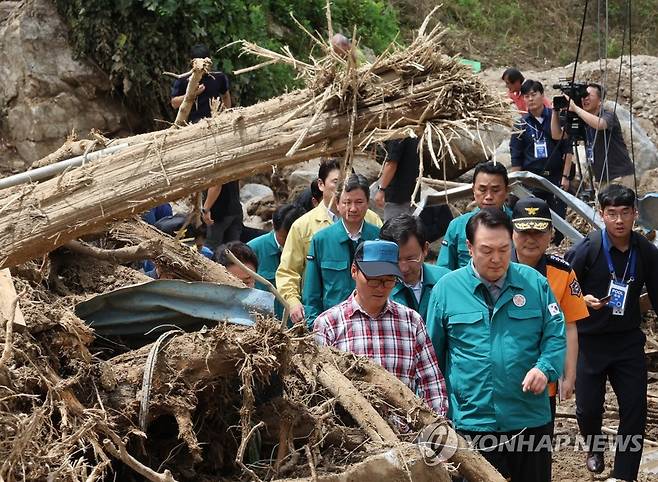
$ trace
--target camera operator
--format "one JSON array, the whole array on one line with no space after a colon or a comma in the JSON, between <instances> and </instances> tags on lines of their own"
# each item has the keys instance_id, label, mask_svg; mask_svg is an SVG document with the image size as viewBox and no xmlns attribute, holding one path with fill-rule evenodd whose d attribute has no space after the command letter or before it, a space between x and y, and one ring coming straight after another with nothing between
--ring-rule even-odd
<instances>
[{"instance_id":1,"label":"camera operator","mask_svg":"<svg viewBox=\"0 0 658 482\"><path fill-rule=\"evenodd\" d=\"M585 142L587 162L592 166L595 179L601 186L612 182L624 185L630 188L634 188L634 169L623 137L620 123L616 114L603 108L602 104L603 90L599 84L588 83L586 95L582 96L582 108L569 99L569 111L577 115L585 123ZM557 140L568 136L561 127L558 113L554 109L551 121L552 138Z\"/></svg>"},{"instance_id":2,"label":"camera operator","mask_svg":"<svg viewBox=\"0 0 658 482\"><path fill-rule=\"evenodd\" d=\"M570 142L566 140L559 141L552 138L551 121L553 109L545 106L544 88L541 82L528 79L521 85L521 93L526 104L528 111L515 126L515 132L510 137L511 171L528 171L543 177L566 190L570 188L571 152ZM566 213L566 205L550 193L542 190L533 190L534 194L547 202L554 212L564 218ZM558 245L563 238L562 234L556 232L553 243Z\"/></svg>"}]
</instances>

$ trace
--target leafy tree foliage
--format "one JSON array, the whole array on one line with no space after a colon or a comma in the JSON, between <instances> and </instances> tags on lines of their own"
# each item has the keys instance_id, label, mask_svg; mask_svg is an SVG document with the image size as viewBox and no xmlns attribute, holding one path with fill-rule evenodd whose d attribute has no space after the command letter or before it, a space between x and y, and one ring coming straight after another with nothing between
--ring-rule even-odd
<instances>
[{"instance_id":1,"label":"leafy tree foliage","mask_svg":"<svg viewBox=\"0 0 658 482\"><path fill-rule=\"evenodd\" d=\"M171 79L163 77L162 71L184 72L189 68L188 51L196 43L206 43L214 54L215 68L228 74L232 82L231 93L237 103L247 105L279 94L297 86L294 72L286 66L272 66L235 77L231 76L232 71L257 63L257 58L239 55L239 45L228 45L243 38L275 51L287 44L295 56L304 60L312 50L312 42L295 24L290 14L311 31L318 31L326 38L325 0L55 0L59 11L69 26L71 40L78 55L92 60L110 76L117 93L146 121L142 128L152 128L152 118L172 119L172 112L168 102ZM397 12L384 0L334 0L332 7L334 28L350 37L355 25L364 44L379 54L398 34Z\"/></svg>"}]
</instances>

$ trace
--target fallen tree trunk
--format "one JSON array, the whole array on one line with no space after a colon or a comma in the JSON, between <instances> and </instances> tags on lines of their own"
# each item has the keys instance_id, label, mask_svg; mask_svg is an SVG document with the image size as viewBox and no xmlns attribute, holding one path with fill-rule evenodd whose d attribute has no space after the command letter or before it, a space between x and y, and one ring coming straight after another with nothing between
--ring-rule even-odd
<instances>
[{"instance_id":1,"label":"fallen tree trunk","mask_svg":"<svg viewBox=\"0 0 658 482\"><path fill-rule=\"evenodd\" d=\"M406 420L411 422L415 430L422 430L427 427L436 426L437 430L427 433L427 440L423 441L435 452L441 452L450 456L448 460L458 467L458 471L470 482L504 482L505 480L499 472L475 450L468 447L464 439L456 434L448 425L440 426L447 422L441 419L431 410L402 382L379 365L359 360L358 363L342 358L340 367L348 378L362 380L374 386L388 403L402 410L406 415ZM447 446L447 451L440 450L442 446Z\"/></svg>"},{"instance_id":2,"label":"fallen tree trunk","mask_svg":"<svg viewBox=\"0 0 658 482\"><path fill-rule=\"evenodd\" d=\"M213 282L238 287L244 287L243 283L232 275L221 265L200 254L196 249L188 247L176 239L163 233L140 219L115 223L109 231L109 238L133 246L143 246L145 242L158 245L158 250L153 250L140 259L149 259L164 269L175 278L191 281L198 281Z\"/></svg>"},{"instance_id":3,"label":"fallen tree trunk","mask_svg":"<svg viewBox=\"0 0 658 482\"><path fill-rule=\"evenodd\" d=\"M308 404L314 393L331 393L335 401L352 414L359 428L368 436L370 447L383 447L398 440L398 436L351 382L360 381L362 386L371 386L370 396L381 391L385 405L407 413L413 430L421 430L439 423L443 425L450 442L458 438L444 419L437 417L397 378L382 368L367 360L326 348L314 349L304 344L292 342L286 333L278 330L278 323L261 323L250 329L223 324L204 334L196 333L176 335L162 346L155 362L150 388L149 418L152 422L172 414L178 425L180 439L184 441L196 462L202 462L202 454L194 432L190 429L195 412L203 399L202 392L206 390L221 413L235 404L236 400L224 399L216 393L220 387L231 386L232 380L242 380L241 392L250 389L257 393L256 399L264 403L261 408L243 405L240 413L253 411L254 424L262 414L265 418L264 441L277 436L289 416L287 432L299 434L312 445L314 432L335 414L330 402L314 406ZM107 364L113 375L111 386L104 386L103 405L121 415L115 419L118 434L128 432L137 419L143 378L152 344L109 360ZM460 447L449 461L458 466L458 470L472 482L500 482L504 480L476 451L467 450L462 440ZM445 472L445 461L425 451L423 457L430 475ZM249 387L245 385L245 370L254 375ZM293 370L288 369L288 360L299 351L305 354L293 357ZM302 392L290 391L293 387L300 387ZM364 429L363 417L370 421ZM373 465L367 464L368 470L373 470ZM411 458L421 462L420 456ZM240 398L234 391L232 396Z\"/></svg>"},{"instance_id":4,"label":"fallen tree trunk","mask_svg":"<svg viewBox=\"0 0 658 482\"><path fill-rule=\"evenodd\" d=\"M468 127L481 127L484 122L501 121L507 115L500 100L487 93L485 87L455 60L437 53L439 34L434 32L416 40L409 48L354 73L337 64L316 77L312 88L293 92L250 107L230 110L220 115L177 130L165 130L143 137L145 141L36 185L20 186L3 191L4 203L0 207L0 268L16 265L44 254L73 239L102 229L106 223L136 214L169 200L271 168L341 152L360 143L407 136L414 131L431 138L426 142L443 146L445 157L452 134Z\"/></svg>"},{"instance_id":5,"label":"fallen tree trunk","mask_svg":"<svg viewBox=\"0 0 658 482\"><path fill-rule=\"evenodd\" d=\"M448 482L452 480L444 465L440 464L432 465L428 464L418 446L411 444L403 444L393 449L370 457L363 461L354 465L344 472L339 474L319 475L315 477L295 479L280 479L280 482L351 482L355 481L368 482L391 481L436 482Z\"/></svg>"}]
</instances>

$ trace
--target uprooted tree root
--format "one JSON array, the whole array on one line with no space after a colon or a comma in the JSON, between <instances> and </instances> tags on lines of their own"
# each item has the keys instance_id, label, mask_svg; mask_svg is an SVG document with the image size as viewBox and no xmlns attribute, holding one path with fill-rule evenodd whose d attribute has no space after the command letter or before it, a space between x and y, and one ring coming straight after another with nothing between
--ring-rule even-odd
<instances>
[{"instance_id":1,"label":"uprooted tree root","mask_svg":"<svg viewBox=\"0 0 658 482\"><path fill-rule=\"evenodd\" d=\"M408 388L383 369L362 358L317 347L309 337L292 330L282 331L278 321L262 319L253 328L224 324L194 333L173 333L161 342L153 356L155 343L102 361L90 353L94 332L72 313L70 299L53 294L40 282L15 277L16 289L23 294L20 302L29 330L15 334L11 361L5 369L0 390L0 424L4 429L0 445L0 480L101 480L112 475L119 480L185 480L313 478L319 480L347 480L351 477L381 478L410 477L420 480L450 480L449 473L455 466L472 481L501 480L495 471L473 451L458 451L450 461L454 464L428 463L422 448L414 444L420 431L432 423L443 423ZM145 391L144 373L150 365L153 371Z\"/></svg>"}]
</instances>

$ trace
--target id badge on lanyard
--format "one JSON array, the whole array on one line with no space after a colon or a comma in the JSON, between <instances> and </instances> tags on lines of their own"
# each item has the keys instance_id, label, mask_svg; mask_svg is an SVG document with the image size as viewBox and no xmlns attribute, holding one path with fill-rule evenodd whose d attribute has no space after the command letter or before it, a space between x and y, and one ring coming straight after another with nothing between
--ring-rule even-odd
<instances>
[{"instance_id":1,"label":"id badge on lanyard","mask_svg":"<svg viewBox=\"0 0 658 482\"><path fill-rule=\"evenodd\" d=\"M610 247L607 235L604 229L602 236L603 249L611 276L611 280L608 291L610 298L608 304L612 309L612 314L622 316L625 312L625 307L630 283L635 279L636 261L636 250L631 246L628 259L621 280L617 279L616 273L612 261L610 253ZM627 273L631 274L626 281Z\"/></svg>"},{"instance_id":2,"label":"id badge on lanyard","mask_svg":"<svg viewBox=\"0 0 658 482\"><path fill-rule=\"evenodd\" d=\"M543 159L548 157L547 144L545 139L541 139L539 140L535 140L534 147L534 157L537 159Z\"/></svg>"},{"instance_id":3,"label":"id badge on lanyard","mask_svg":"<svg viewBox=\"0 0 658 482\"><path fill-rule=\"evenodd\" d=\"M585 148L586 152L586 160L589 165L593 165L594 163L594 150L592 144L588 143L587 143Z\"/></svg>"},{"instance_id":4,"label":"id badge on lanyard","mask_svg":"<svg viewBox=\"0 0 658 482\"><path fill-rule=\"evenodd\" d=\"M608 294L610 297L608 304L612 309L612 315L623 315L625 311L625 307L629 285L625 282L620 282L613 279L610 283Z\"/></svg>"}]
</instances>

